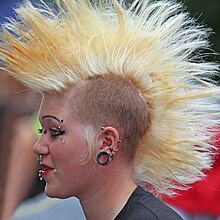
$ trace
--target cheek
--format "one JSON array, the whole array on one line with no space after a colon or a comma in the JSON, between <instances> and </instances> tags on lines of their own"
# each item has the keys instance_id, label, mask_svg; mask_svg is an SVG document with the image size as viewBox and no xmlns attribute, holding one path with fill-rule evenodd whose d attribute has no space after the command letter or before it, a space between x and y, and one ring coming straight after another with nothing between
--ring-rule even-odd
<instances>
[{"instance_id":1,"label":"cheek","mask_svg":"<svg viewBox=\"0 0 220 220\"><path fill-rule=\"evenodd\" d=\"M85 142L84 142L80 140L74 141L69 140L65 140L65 141L62 145L60 150L56 157L55 161L57 166L62 166L63 169L74 169L77 167L78 167L82 166L82 162L83 158L87 155L87 147L85 146Z\"/></svg>"},{"instance_id":2,"label":"cheek","mask_svg":"<svg viewBox=\"0 0 220 220\"><path fill-rule=\"evenodd\" d=\"M65 185L71 193L77 191L78 193L78 189L81 189L87 187L88 181L92 181L93 171L92 167L90 163L82 163L82 162L75 154L69 161L69 163L64 164L60 173L61 174L60 176L62 180L62 185ZM86 183L86 187L85 185Z\"/></svg>"},{"instance_id":3,"label":"cheek","mask_svg":"<svg viewBox=\"0 0 220 220\"><path fill-rule=\"evenodd\" d=\"M83 145L80 146L76 148L71 149L67 155L65 155L65 159L63 160L61 159L63 162L61 170L62 169L63 178L67 181L82 182L83 179L86 179L90 172L90 170L92 174L93 167L96 165L92 157L89 161L85 161L85 157L88 156L88 152L87 148L84 143Z\"/></svg>"}]
</instances>

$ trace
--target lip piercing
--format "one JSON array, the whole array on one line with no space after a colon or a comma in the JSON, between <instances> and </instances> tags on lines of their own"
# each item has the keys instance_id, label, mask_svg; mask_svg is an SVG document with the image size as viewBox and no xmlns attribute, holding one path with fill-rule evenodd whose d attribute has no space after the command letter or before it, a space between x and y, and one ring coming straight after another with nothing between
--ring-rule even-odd
<instances>
[{"instance_id":1,"label":"lip piercing","mask_svg":"<svg viewBox=\"0 0 220 220\"><path fill-rule=\"evenodd\" d=\"M57 169L54 169L53 172L56 173L58 172Z\"/></svg>"},{"instance_id":2,"label":"lip piercing","mask_svg":"<svg viewBox=\"0 0 220 220\"><path fill-rule=\"evenodd\" d=\"M39 164L42 163L43 157L43 155L39 154L41 155L37 155L37 161Z\"/></svg>"},{"instance_id":3,"label":"lip piercing","mask_svg":"<svg viewBox=\"0 0 220 220\"><path fill-rule=\"evenodd\" d=\"M42 174L42 170L39 170L38 175L41 182L43 179Z\"/></svg>"}]
</instances>

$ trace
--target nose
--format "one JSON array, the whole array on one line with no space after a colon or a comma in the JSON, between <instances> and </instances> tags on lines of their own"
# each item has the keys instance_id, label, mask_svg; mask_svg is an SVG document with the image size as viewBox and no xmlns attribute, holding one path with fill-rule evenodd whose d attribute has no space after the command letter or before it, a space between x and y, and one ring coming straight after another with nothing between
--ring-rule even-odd
<instances>
[{"instance_id":1,"label":"nose","mask_svg":"<svg viewBox=\"0 0 220 220\"><path fill-rule=\"evenodd\" d=\"M33 147L33 152L37 155L41 154L44 155L49 154L49 149L48 144L44 141L42 137L40 137Z\"/></svg>"}]
</instances>

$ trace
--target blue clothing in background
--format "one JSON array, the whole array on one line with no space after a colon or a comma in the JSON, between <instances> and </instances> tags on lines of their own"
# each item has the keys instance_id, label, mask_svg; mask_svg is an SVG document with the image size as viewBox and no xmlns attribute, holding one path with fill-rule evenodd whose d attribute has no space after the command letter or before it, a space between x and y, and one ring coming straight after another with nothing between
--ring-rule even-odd
<instances>
[{"instance_id":1,"label":"blue clothing in background","mask_svg":"<svg viewBox=\"0 0 220 220\"><path fill-rule=\"evenodd\" d=\"M19 206L15 212L13 218L12 216L12 220L86 220L82 209L78 199L73 197L72 198L64 199L56 199L47 197L44 193L42 193L37 196L31 199L25 201Z\"/></svg>"}]
</instances>

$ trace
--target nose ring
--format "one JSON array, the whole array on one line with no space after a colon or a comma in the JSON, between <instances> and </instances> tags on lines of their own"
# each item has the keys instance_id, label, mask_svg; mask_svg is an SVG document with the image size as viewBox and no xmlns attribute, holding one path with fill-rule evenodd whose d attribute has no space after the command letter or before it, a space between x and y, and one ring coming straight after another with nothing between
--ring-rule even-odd
<instances>
[{"instance_id":1,"label":"nose ring","mask_svg":"<svg viewBox=\"0 0 220 220\"><path fill-rule=\"evenodd\" d=\"M42 163L43 157L43 155L39 154L41 155L37 155L37 161L39 164Z\"/></svg>"}]
</instances>

